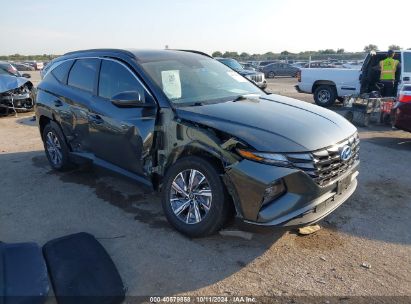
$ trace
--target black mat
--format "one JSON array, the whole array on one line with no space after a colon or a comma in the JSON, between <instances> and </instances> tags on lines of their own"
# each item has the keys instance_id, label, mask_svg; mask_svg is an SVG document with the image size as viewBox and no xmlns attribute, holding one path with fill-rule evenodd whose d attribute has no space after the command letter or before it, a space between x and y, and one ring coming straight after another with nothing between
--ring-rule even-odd
<instances>
[{"instance_id":1,"label":"black mat","mask_svg":"<svg viewBox=\"0 0 411 304\"><path fill-rule=\"evenodd\" d=\"M0 242L0 304L23 304L27 303L34 304L41 304L45 302L49 289L49 285L46 266L39 246L34 243L9 244Z\"/></svg>"},{"instance_id":2,"label":"black mat","mask_svg":"<svg viewBox=\"0 0 411 304\"><path fill-rule=\"evenodd\" d=\"M50 241L43 246L43 251L58 304L113 304L120 303L124 300L125 292L124 286L120 276L113 262L103 247L92 235L85 233L79 233L60 238Z\"/></svg>"}]
</instances>

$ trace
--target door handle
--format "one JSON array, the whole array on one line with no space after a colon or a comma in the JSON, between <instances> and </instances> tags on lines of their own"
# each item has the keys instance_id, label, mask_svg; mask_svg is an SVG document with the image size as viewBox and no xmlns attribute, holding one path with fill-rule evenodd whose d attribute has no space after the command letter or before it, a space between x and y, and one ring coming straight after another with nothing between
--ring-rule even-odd
<instances>
[{"instance_id":1,"label":"door handle","mask_svg":"<svg viewBox=\"0 0 411 304\"><path fill-rule=\"evenodd\" d=\"M102 124L103 122L103 120L101 116L97 114L90 114L88 115L90 120L95 123L98 124Z\"/></svg>"},{"instance_id":2,"label":"door handle","mask_svg":"<svg viewBox=\"0 0 411 304\"><path fill-rule=\"evenodd\" d=\"M55 100L54 103L55 108L56 107L60 107L64 105L63 104L60 100Z\"/></svg>"}]
</instances>

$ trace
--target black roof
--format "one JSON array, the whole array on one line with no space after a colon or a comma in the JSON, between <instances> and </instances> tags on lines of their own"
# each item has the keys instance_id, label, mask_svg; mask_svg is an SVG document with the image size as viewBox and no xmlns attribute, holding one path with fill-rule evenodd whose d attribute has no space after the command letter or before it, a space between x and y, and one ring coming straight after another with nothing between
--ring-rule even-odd
<instances>
[{"instance_id":1,"label":"black roof","mask_svg":"<svg viewBox=\"0 0 411 304\"><path fill-rule=\"evenodd\" d=\"M110 56L121 55L130 57L135 59L138 61L148 61L157 60L163 58L169 58L171 54L179 55L183 52L187 52L209 57L212 58L212 57L205 53L199 51L191 50L173 50L169 49L155 50L146 49L148 50L130 49L111 49L107 48L105 49L92 49L75 51L64 54L64 56L73 57L80 56Z\"/></svg>"}]
</instances>

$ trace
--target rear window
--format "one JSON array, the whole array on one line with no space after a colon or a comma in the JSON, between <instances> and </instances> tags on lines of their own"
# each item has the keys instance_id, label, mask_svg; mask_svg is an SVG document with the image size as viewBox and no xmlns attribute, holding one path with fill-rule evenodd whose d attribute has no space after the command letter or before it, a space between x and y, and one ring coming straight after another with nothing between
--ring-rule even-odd
<instances>
[{"instance_id":1,"label":"rear window","mask_svg":"<svg viewBox=\"0 0 411 304\"><path fill-rule=\"evenodd\" d=\"M96 75L99 62L99 59L80 59L76 60L70 72L68 79L68 85L81 89L86 91L93 92Z\"/></svg>"},{"instance_id":2,"label":"rear window","mask_svg":"<svg viewBox=\"0 0 411 304\"><path fill-rule=\"evenodd\" d=\"M404 56L403 54L404 60L404 72L411 72L411 52L404 52Z\"/></svg>"},{"instance_id":3,"label":"rear window","mask_svg":"<svg viewBox=\"0 0 411 304\"><path fill-rule=\"evenodd\" d=\"M68 60L70 61L66 61L60 64L50 72L53 74L53 75L58 81L62 83L66 83L67 81L67 75L73 63L73 60Z\"/></svg>"}]
</instances>

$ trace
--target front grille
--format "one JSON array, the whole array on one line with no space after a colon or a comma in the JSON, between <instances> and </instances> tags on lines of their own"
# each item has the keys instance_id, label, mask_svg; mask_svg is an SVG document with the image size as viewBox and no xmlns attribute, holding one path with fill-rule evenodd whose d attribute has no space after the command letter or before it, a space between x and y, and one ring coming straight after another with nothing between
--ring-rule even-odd
<instances>
[{"instance_id":1,"label":"front grille","mask_svg":"<svg viewBox=\"0 0 411 304\"><path fill-rule=\"evenodd\" d=\"M287 154L288 160L293 163L293 165L307 173L318 185L323 186L331 183L351 168L359 158L359 138L357 134L335 145L309 153L299 154L301 153ZM344 161L342 160L340 154L344 146L349 146L352 152L352 156L348 160Z\"/></svg>"},{"instance_id":2,"label":"front grille","mask_svg":"<svg viewBox=\"0 0 411 304\"><path fill-rule=\"evenodd\" d=\"M263 81L262 76L261 74L257 75L251 75L251 80L257 83L261 82Z\"/></svg>"}]
</instances>

